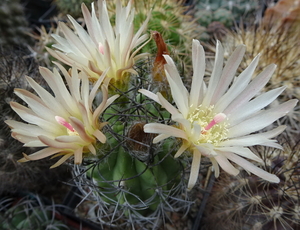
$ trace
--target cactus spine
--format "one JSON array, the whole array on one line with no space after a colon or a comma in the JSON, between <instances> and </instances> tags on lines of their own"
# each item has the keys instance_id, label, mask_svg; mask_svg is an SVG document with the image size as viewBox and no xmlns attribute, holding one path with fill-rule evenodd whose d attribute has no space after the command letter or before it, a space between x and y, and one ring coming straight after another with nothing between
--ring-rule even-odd
<instances>
[{"instance_id":1,"label":"cactus spine","mask_svg":"<svg viewBox=\"0 0 300 230\"><path fill-rule=\"evenodd\" d=\"M25 16L24 9L19 0L12 0L8 1L1 1L0 6L0 15L1 19L0 24L0 35L1 33L0 42L0 46L14 46L18 47L24 45L25 48L27 44L32 42L29 35L28 35L30 30L28 27L28 23Z\"/></svg>"},{"instance_id":2,"label":"cactus spine","mask_svg":"<svg viewBox=\"0 0 300 230\"><path fill-rule=\"evenodd\" d=\"M295 145L285 139L282 139L284 150L276 150L266 147L255 148L255 152L261 156L265 163L265 168L269 171L278 175L281 180L280 184L276 184L265 183L250 176L245 173L238 178L223 175L216 183L212 192L212 195L209 200L205 218L205 229L220 229L224 230L231 229L243 229L247 230L262 229L300 229L299 200L299 180L298 176L299 172L299 142Z\"/></svg>"},{"instance_id":3,"label":"cactus spine","mask_svg":"<svg viewBox=\"0 0 300 230\"><path fill-rule=\"evenodd\" d=\"M129 229L137 227L139 225L145 226L151 223L153 228L160 226L163 219L167 218L167 211L183 210L187 210L191 204L181 195L185 193L184 165L178 160L173 157L174 152L177 142L175 139L167 140L163 144L157 145L152 144L153 135L144 133L143 126L146 123L154 120L168 120L169 114L161 112L157 105L143 96L138 94L137 90L142 86L137 84L144 78L141 76L131 83L137 87L132 87L126 92L122 92L122 98L120 98L105 111L103 119L109 123L106 127L107 143L99 149L98 157L91 162L90 158L89 164L86 168L86 178L91 178L91 181L81 178L77 183L83 193L89 195L89 199L96 202L93 208L94 213L89 215L96 215L97 223L104 224L106 222L113 226L125 227ZM84 189L83 185L90 184L89 190ZM78 174L83 173L79 169ZM135 97L135 101L131 100ZM123 218L126 218L125 223Z\"/></svg>"}]
</instances>

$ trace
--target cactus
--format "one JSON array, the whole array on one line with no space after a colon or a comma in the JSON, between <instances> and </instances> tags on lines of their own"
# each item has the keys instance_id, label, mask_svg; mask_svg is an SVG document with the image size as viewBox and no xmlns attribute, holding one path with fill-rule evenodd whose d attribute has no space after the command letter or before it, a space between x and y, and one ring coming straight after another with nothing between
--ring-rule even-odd
<instances>
[{"instance_id":1,"label":"cactus","mask_svg":"<svg viewBox=\"0 0 300 230\"><path fill-rule=\"evenodd\" d=\"M277 185L262 182L246 174L238 178L222 175L222 179L217 181L212 191L212 195L209 199L205 217L203 229L220 229L224 230L231 229L231 230L240 229L248 230L253 229L284 229L295 230L300 229L299 200L299 193L300 189L299 182L299 159L300 155L299 142L295 145L291 144L286 138L282 139L284 150L276 150L266 147L255 148L255 152L261 156L265 163L265 168L279 176L282 181Z\"/></svg>"},{"instance_id":2,"label":"cactus","mask_svg":"<svg viewBox=\"0 0 300 230\"><path fill-rule=\"evenodd\" d=\"M12 101L22 102L13 92L14 87L28 89L28 85L25 79L25 75L30 75L41 84L43 84L37 70L37 64L33 59L28 56L28 51L21 50L14 50L10 48L0 48L0 108L1 112L0 121L2 125L0 129L0 178L1 182L0 187L0 195L7 194L13 194L19 191L25 190L33 192L38 192L48 197L56 196L57 189L64 189L64 186L57 182L58 180L67 180L70 174L66 174L67 166L51 171L49 167L53 161L49 161L29 162L29 164L21 164L16 160L19 160L24 152L29 154L34 151L34 148L24 148L21 143L11 137L9 126L3 125L4 121L8 119L21 120L13 110L11 110L9 103ZM49 183L54 186L48 187Z\"/></svg>"},{"instance_id":3,"label":"cactus","mask_svg":"<svg viewBox=\"0 0 300 230\"><path fill-rule=\"evenodd\" d=\"M56 208L54 204L50 205L45 205L39 196L28 196L19 200L15 200L9 197L5 197L0 200L0 228L3 230L21 230L26 229L31 230L56 229L58 230L71 229L61 221L55 219L56 212Z\"/></svg>"},{"instance_id":4,"label":"cactus","mask_svg":"<svg viewBox=\"0 0 300 230\"><path fill-rule=\"evenodd\" d=\"M74 17L74 18L78 18L82 16L81 8L81 4L84 3L89 6L93 1L94 0L55 0L54 3L57 7L61 14L66 15L68 14Z\"/></svg>"},{"instance_id":5,"label":"cactus","mask_svg":"<svg viewBox=\"0 0 300 230\"><path fill-rule=\"evenodd\" d=\"M259 6L259 2L257 1L251 1L251 2L243 0L235 1L230 1L210 0L212 1L197 0L196 3L196 8L199 10L197 14L200 18L200 22L205 19L202 18L202 13L207 13L207 15L210 15L212 20L208 23L204 24L204 26L206 26L213 21L220 21L217 19L225 20L224 22L226 21L225 25L227 26L231 26L232 24L232 20L239 20L248 16L250 17L246 19L250 19L258 8Z\"/></svg>"},{"instance_id":6,"label":"cactus","mask_svg":"<svg viewBox=\"0 0 300 230\"><path fill-rule=\"evenodd\" d=\"M105 221L109 226L129 229L133 229L139 225L146 226L150 224L155 228L161 225L161 221L168 217L168 211L184 211L188 209L191 204L182 194L186 194L184 171L185 165L180 161L173 158L174 151L178 141L174 139L169 140L158 146L151 145L154 134L143 133L143 125L152 120L167 120L170 115L168 113L160 111L153 102L138 94L137 90L142 86L137 83L143 79L142 75L131 84L136 86L131 88L126 92L122 92L122 98L120 98L105 111L102 119L110 123L105 127L105 131L107 138L107 143L101 147L97 158L87 160L88 165L84 168L78 168L75 174L78 179L77 185L89 200L94 201L93 213L89 213L90 216L96 216L96 222L104 225ZM81 172L86 171L85 178ZM86 189L86 185L89 185L89 190ZM148 82L143 83L144 88Z\"/></svg>"},{"instance_id":7,"label":"cactus","mask_svg":"<svg viewBox=\"0 0 300 230\"><path fill-rule=\"evenodd\" d=\"M28 23L25 17L24 13L24 9L19 0L12 0L10 1L1 1L0 6L0 15L1 19L0 24L0 35L1 33L0 42L0 46L22 46L26 47L26 45L32 43L32 41L29 35L30 30L28 27Z\"/></svg>"},{"instance_id":8,"label":"cactus","mask_svg":"<svg viewBox=\"0 0 300 230\"><path fill-rule=\"evenodd\" d=\"M74 171L76 187L79 187L85 199L94 204L87 217L99 224L121 229L132 229L150 226L154 229L162 225L169 217L169 212L188 210L191 205L186 189L186 175L185 169L190 163L173 158L178 144L177 139L170 139L158 145L153 145L152 141L155 135L144 132L143 128L146 123L153 121L168 122L170 118L170 114L159 106L154 101L150 100L137 91L142 88L157 88L156 83L149 79L151 68L148 62L140 62L137 69L138 75L131 78L128 90L124 91L124 87L119 88L111 84L110 93L122 95L107 108L102 117L102 121L108 123L103 130L107 138L107 142L99 147L97 156L87 158L84 167L77 166Z\"/></svg>"},{"instance_id":9,"label":"cactus","mask_svg":"<svg viewBox=\"0 0 300 230\"><path fill-rule=\"evenodd\" d=\"M65 112L67 119L60 117L60 121L56 120L58 115L52 116L56 111L51 110L51 114L46 119L57 121L64 134L59 134L46 138L42 135L31 137L36 139L49 148L45 154L38 153L32 158L28 155L24 155L23 161L34 161L25 163L23 165L36 164L35 160L50 156L54 148L56 148L54 157L63 155L80 157L73 166L74 182L83 195L80 204L88 201L89 209L86 217L105 228L124 229L156 229L168 221L171 212L183 212L189 210L192 203L186 186L188 170L193 172L192 187L197 184L198 173L200 165L199 152L195 152L194 140L188 140L189 145L180 142L181 137L173 138L167 133L162 133L153 145L153 140L157 135L150 133L145 133L143 128L146 123L158 123L158 130L161 124L170 126L169 133L176 123L179 131L185 132L184 126L176 120L176 108L171 105L172 99L168 91L168 82L172 85L172 80L167 82L163 66L169 60L169 72L165 73L177 76L177 71L170 67L170 58L163 59L162 54L170 53L173 57L174 48L166 47L169 43L185 49L185 55L189 52L184 43L194 37L191 32L186 38L186 33L180 34L185 27L192 28L194 21L184 14L185 6L176 11L177 5L170 1L159 1L147 3L132 1L135 5L137 13L135 22L137 27L147 14L144 9L149 10L153 5L152 16L152 25L150 21L149 29L161 30L166 33L160 38L154 37L158 48L157 55L152 69L152 60L139 59L139 62L132 66L132 71L126 74L126 82L121 81L115 84L103 75L97 75L101 81L94 79L90 84L95 83L90 93L88 78L83 68L79 79L76 66L72 66L73 70L68 72L62 66L58 64L59 69L65 74L68 87L64 88L64 84L59 84L63 87L53 87L55 98L50 97L49 94L35 84L35 90L38 96L23 92L22 97L32 99L43 108L34 108L31 114L38 110L39 115L44 113L40 112L48 109L47 100L55 101L62 99L61 95L75 96L78 103L79 113L84 121L88 121L92 117L94 122L88 130L81 121ZM217 184L206 213L208 217L217 212L216 219L224 213L217 209L218 205L224 203L230 208L235 209L233 216L225 216L235 228L240 229L240 222L234 222L235 218L245 215L245 228L250 224L250 220L255 222L256 226L273 224L277 227L282 221L284 227L297 227L299 206L296 200L298 188L290 189L297 182L293 175L297 173L297 164L293 156L297 153L288 154L276 152L271 158L267 159L268 154L261 155L266 164L266 170L285 179L284 183L275 185L260 181L257 177L245 176L241 180L222 175L225 181L219 180L223 188L220 195L217 190L219 185ZM95 58L104 56L103 44L98 42L95 47L90 48L87 43L82 43L77 51L76 46L78 40L77 35L71 35L70 30L65 29L65 35L73 41L67 48L76 48L73 57L79 61L87 61L76 55L82 51L88 53L96 53ZM220 115L225 119L225 114L215 114L211 122L207 121L198 124L194 117L199 120L203 119L191 113L192 121L186 120L186 124L194 125L193 132L189 132L185 138L189 139L197 133L206 135L211 127L205 129L205 127L217 124L215 117ZM280 198L279 187L292 198L285 205L291 204L292 208L286 218L282 207L278 204L266 203L268 199ZM228 10L222 8L214 11L215 17L226 24ZM236 174L236 170L223 155L221 167ZM246 216L250 211L255 215L260 208L265 214L264 219ZM155 95L158 91L165 95L170 104L163 100L159 102L162 106L158 104ZM193 50L201 54L199 60L204 61L204 53L195 40ZM89 144L74 153L73 148L83 145L80 138L84 138ZM195 79L202 66L205 72L203 65L198 68L195 57L198 54L194 54L194 61ZM284 224L290 219L291 213L296 216L295 222ZM209 155L213 162L216 172L219 168L214 157ZM194 157L198 153L196 163L190 165L191 155ZM240 47L236 53L242 59L243 47ZM287 163L281 171L278 166L283 160ZM269 195L257 192L256 188L264 190L270 193ZM107 1L113 13L114 7L112 1ZM109 97L109 103L100 104L98 100L103 101ZM87 38L85 31L80 31L79 36ZM196 104L203 95L197 94L198 99L193 99ZM98 111L93 114L86 113L94 108ZM63 157L61 162L74 163ZM101 90L99 97L95 97L99 86ZM210 225L209 221L215 221L207 217L207 225ZM120 49L120 44L116 43L116 50ZM232 196L228 199L227 192L231 192ZM24 224L31 220L31 214L27 219ZM89 133L98 137L91 139ZM150 44L145 49L152 51ZM235 56L229 61L235 65L234 61ZM203 140L203 144L207 144L210 140ZM188 150L179 158L178 156L182 154L183 150ZM170 110L163 109L162 107L174 108ZM118 34L116 41L122 40ZM67 61L68 65L72 65L73 61ZM87 67L95 67L89 62ZM144 89L144 94L140 94L140 89ZM75 94L69 95L67 91L71 91ZM121 32L128 33L123 27ZM49 77L49 86L53 78ZM148 99L148 94L152 95L152 99ZM206 174L206 168L200 172ZM155 31L152 36L160 34ZM228 65L225 69L232 71ZM181 79L178 74L177 83ZM116 94L121 96L116 100ZM83 9L87 15L87 8ZM111 22L115 17L111 15ZM201 104L197 110L201 111ZM14 159L13 163L19 164ZM129 8L123 14L129 12ZM187 42L189 48L191 42ZM147 94L146 89L151 90ZM173 96L178 92L172 92ZM189 97L187 101L193 101ZM61 144L65 140L69 142ZM273 144L270 140L267 144ZM224 230L224 224L220 225ZM124 43L129 44L130 40ZM218 45L219 50L223 49ZM73 85L80 86L80 89ZM258 154L262 153L261 148ZM204 130L200 130L203 125ZM158 93L157 98L161 97ZM32 107L36 106L33 102ZM230 204L226 203L229 199ZM13 131L17 133L18 129ZM218 229L213 227L209 229ZM180 18L184 15L184 19ZM71 84L75 82L79 84ZM188 105L191 107L196 105ZM52 164L51 160L48 164ZM238 199L242 199L241 203Z\"/></svg>"},{"instance_id":10,"label":"cactus","mask_svg":"<svg viewBox=\"0 0 300 230\"><path fill-rule=\"evenodd\" d=\"M198 23L202 26L206 28L205 32L201 35L201 39L205 41L209 40L210 35L214 35L220 40L225 36L218 36L213 33L218 32L211 29L213 23L217 22L222 24L225 28L229 29L233 26L235 21L241 21L249 23L253 23L253 20L255 12L259 7L259 1L255 0L256 1L247 1L243 0L235 1L228 1L212 0L208 1L204 0L196 0L196 11L195 16L198 20Z\"/></svg>"}]
</instances>

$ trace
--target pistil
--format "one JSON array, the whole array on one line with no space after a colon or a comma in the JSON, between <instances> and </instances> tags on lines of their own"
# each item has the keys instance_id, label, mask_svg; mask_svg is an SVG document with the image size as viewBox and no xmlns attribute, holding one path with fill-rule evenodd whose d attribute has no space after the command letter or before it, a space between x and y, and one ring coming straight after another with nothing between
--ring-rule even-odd
<instances>
[{"instance_id":1,"label":"pistil","mask_svg":"<svg viewBox=\"0 0 300 230\"><path fill-rule=\"evenodd\" d=\"M63 118L59 116L55 116L56 121L60 124L67 128L69 131L74 132L75 132L75 130L70 123L69 123Z\"/></svg>"},{"instance_id":2,"label":"pistil","mask_svg":"<svg viewBox=\"0 0 300 230\"><path fill-rule=\"evenodd\" d=\"M223 113L220 113L216 115L215 116L211 122L204 128L205 130L206 131L207 131L213 127L215 125L223 121L226 117L227 116Z\"/></svg>"}]
</instances>

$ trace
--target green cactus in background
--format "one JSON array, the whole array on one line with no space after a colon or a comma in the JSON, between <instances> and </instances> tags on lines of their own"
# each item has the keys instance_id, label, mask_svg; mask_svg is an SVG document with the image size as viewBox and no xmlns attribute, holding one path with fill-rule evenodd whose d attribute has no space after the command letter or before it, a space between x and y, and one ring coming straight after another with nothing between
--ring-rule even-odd
<instances>
[{"instance_id":1,"label":"green cactus in background","mask_svg":"<svg viewBox=\"0 0 300 230\"><path fill-rule=\"evenodd\" d=\"M209 34L215 34L220 33L220 30L228 29L234 26L234 22L239 21L250 23L255 19L255 14L259 7L259 1L255 0L256 1L245 1L247 0L232 1L210 0L196 0L196 11L195 16L198 20L199 24L207 29L201 36L201 40L209 40ZM221 39L225 35L217 35L217 39ZM215 24L217 22L221 24L217 26ZM222 24L223 27L224 25L224 29L220 28ZM221 33L225 33L224 31Z\"/></svg>"},{"instance_id":2,"label":"green cactus in background","mask_svg":"<svg viewBox=\"0 0 300 230\"><path fill-rule=\"evenodd\" d=\"M1 1L0 4L0 35L1 33L0 42L0 46L25 46L30 43L33 43L29 35L30 30L24 13L24 9L19 0L11 0L9 1Z\"/></svg>"},{"instance_id":3,"label":"green cactus in background","mask_svg":"<svg viewBox=\"0 0 300 230\"><path fill-rule=\"evenodd\" d=\"M40 196L29 196L23 198L20 200L14 200L13 198L5 197L0 200L0 228L3 230L22 230L26 229L31 230L37 230L54 229L58 230L71 229L61 221L55 219L56 208L54 204L50 205L45 205L39 197Z\"/></svg>"},{"instance_id":4,"label":"green cactus in background","mask_svg":"<svg viewBox=\"0 0 300 230\"><path fill-rule=\"evenodd\" d=\"M213 11L210 9L201 9L196 12L196 16L198 19L199 24L200 24L205 27L208 27L212 22L216 21L221 22L224 26L229 27L233 25L233 19L232 15L230 11L224 8L220 8L215 11Z\"/></svg>"},{"instance_id":5,"label":"green cactus in background","mask_svg":"<svg viewBox=\"0 0 300 230\"><path fill-rule=\"evenodd\" d=\"M197 16L200 16L200 22L205 19L201 17L202 13L207 12L211 15L211 20L208 24L204 24L204 26L208 26L209 23L215 20L217 21L222 20L227 21L226 26L230 26L232 25L231 20L239 20L248 16L254 17L253 16L253 15L258 8L259 6L259 1L248 1L244 0L234 1L230 1L224 0L226 1L216 0L199 0L197 1L196 2L196 7L198 10Z\"/></svg>"},{"instance_id":6,"label":"green cactus in background","mask_svg":"<svg viewBox=\"0 0 300 230\"><path fill-rule=\"evenodd\" d=\"M64 15L66 15L68 14L75 18L77 18L82 17L81 6L82 3L84 3L89 7L93 0L54 0L54 2L53 2L57 7L60 13Z\"/></svg>"},{"instance_id":7,"label":"green cactus in background","mask_svg":"<svg viewBox=\"0 0 300 230\"><path fill-rule=\"evenodd\" d=\"M232 13L230 11L223 8L221 8L217 9L214 13L213 20L216 21L220 22L226 26L226 27L230 27L232 24Z\"/></svg>"}]
</instances>

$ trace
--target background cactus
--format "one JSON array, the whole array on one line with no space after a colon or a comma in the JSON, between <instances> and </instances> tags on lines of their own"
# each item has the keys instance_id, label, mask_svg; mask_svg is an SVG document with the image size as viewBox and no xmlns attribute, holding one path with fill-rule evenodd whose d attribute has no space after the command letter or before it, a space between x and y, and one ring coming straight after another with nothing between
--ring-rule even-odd
<instances>
[{"instance_id":1,"label":"background cactus","mask_svg":"<svg viewBox=\"0 0 300 230\"><path fill-rule=\"evenodd\" d=\"M284 145L284 150L276 150L266 147L259 147L255 149L257 154L261 156L265 163L264 168L275 174L282 180L279 184L270 184L257 179L244 173L238 179L224 174L215 184L205 212L204 229L220 229L225 230L229 229L233 230L238 229L283 229L296 230L300 229L299 194L300 190L299 177L299 157L300 155L299 142L295 145L289 143L289 140L283 138L280 142Z\"/></svg>"},{"instance_id":2,"label":"background cactus","mask_svg":"<svg viewBox=\"0 0 300 230\"><path fill-rule=\"evenodd\" d=\"M68 14L75 18L77 18L82 17L81 6L82 3L85 3L89 8L90 6L90 4L94 1L92 0L54 0L53 2L57 7L60 13L65 16Z\"/></svg>"},{"instance_id":3,"label":"background cactus","mask_svg":"<svg viewBox=\"0 0 300 230\"><path fill-rule=\"evenodd\" d=\"M243 18L251 19L256 12L259 7L259 1L251 1L251 2L244 0L233 1L211 0L196 0L196 8L199 10L196 15L200 17L199 21L205 20L201 15L205 12L212 17L208 17L212 20L207 22L202 26L208 26L213 20L224 22L226 26L232 26L233 20L239 20Z\"/></svg>"},{"instance_id":4,"label":"background cactus","mask_svg":"<svg viewBox=\"0 0 300 230\"><path fill-rule=\"evenodd\" d=\"M0 1L0 15L1 19L0 24L0 35L1 33L0 42L0 46L25 46L33 42L29 35L30 31L29 26L28 28L28 23L25 16L24 9L19 0L11 0L9 1Z\"/></svg>"},{"instance_id":5,"label":"background cactus","mask_svg":"<svg viewBox=\"0 0 300 230\"><path fill-rule=\"evenodd\" d=\"M219 36L215 34L219 31L215 31L224 25L223 30L232 28L236 22L240 21L249 24L253 23L256 17L257 11L261 6L259 5L259 1L249 1L241 0L237 1L207 0L197 0L195 8L196 10L195 16L197 19L200 25L206 28L205 33L201 34L201 39L205 41L209 40L211 36L216 36L220 41L224 36L224 34ZM218 22L219 26L215 29L214 23Z\"/></svg>"},{"instance_id":6,"label":"background cactus","mask_svg":"<svg viewBox=\"0 0 300 230\"><path fill-rule=\"evenodd\" d=\"M70 228L61 221L55 219L57 213L56 208L54 204L47 205L43 202L39 196L35 196L27 196L19 200L13 198L7 197L3 197L0 201L0 226L2 230L21 230L25 229L32 230L34 229L39 230L50 229L63 230L65 229L70 230Z\"/></svg>"},{"instance_id":7,"label":"background cactus","mask_svg":"<svg viewBox=\"0 0 300 230\"><path fill-rule=\"evenodd\" d=\"M0 196L5 195L13 194L19 191L30 191L35 193L37 192L51 198L62 200L62 195L57 191L67 191L67 186L62 186L62 181L66 181L70 176L66 165L60 168L53 170L48 169L54 161L46 161L28 162L28 164L22 164L17 162L22 156L22 152L29 154L35 151L33 148L23 148L21 143L11 137L11 132L9 127L3 122L8 119L21 120L17 114L11 109L9 103L12 101L16 101L22 103L20 99L13 93L14 88L19 88L28 89L29 87L25 79L25 75L29 75L41 84L43 84L38 73L38 65L33 59L28 56L29 52L25 51L0 48L0 108L1 112L0 121L2 125L0 131L0 178L1 182L0 187Z\"/></svg>"}]
</instances>

